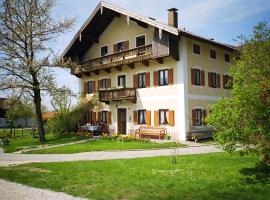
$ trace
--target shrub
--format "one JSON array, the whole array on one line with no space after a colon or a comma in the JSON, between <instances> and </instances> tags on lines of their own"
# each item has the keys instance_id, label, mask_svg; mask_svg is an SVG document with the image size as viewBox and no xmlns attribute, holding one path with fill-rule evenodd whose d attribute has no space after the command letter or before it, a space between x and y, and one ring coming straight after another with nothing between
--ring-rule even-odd
<instances>
[{"instance_id":1,"label":"shrub","mask_svg":"<svg viewBox=\"0 0 270 200\"><path fill-rule=\"evenodd\" d=\"M93 133L89 131L81 130L77 132L77 136L78 136L82 138L92 138L93 137Z\"/></svg>"}]
</instances>

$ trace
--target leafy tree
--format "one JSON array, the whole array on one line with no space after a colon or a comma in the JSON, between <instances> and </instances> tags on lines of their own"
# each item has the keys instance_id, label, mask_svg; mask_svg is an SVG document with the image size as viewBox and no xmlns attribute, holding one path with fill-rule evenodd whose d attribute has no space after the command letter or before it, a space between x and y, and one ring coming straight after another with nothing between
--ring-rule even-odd
<instances>
[{"instance_id":1,"label":"leafy tree","mask_svg":"<svg viewBox=\"0 0 270 200\"><path fill-rule=\"evenodd\" d=\"M231 66L230 72L233 77L233 86L228 97L224 97L211 107L212 112L210 114L206 119L207 124L216 130L215 134L215 138L219 144L223 147L223 149L230 152L240 148L242 153L255 152L260 156L261 160L264 164L270 164L270 26L266 23L260 23L254 28L253 33L249 38L242 36L240 38L242 43L239 48L237 58Z\"/></svg>"},{"instance_id":2,"label":"leafy tree","mask_svg":"<svg viewBox=\"0 0 270 200\"><path fill-rule=\"evenodd\" d=\"M54 67L57 60L54 56L52 49L48 47L58 35L68 30L73 24L73 20L60 20L55 17L52 17L52 11L54 7L55 0L0 0L0 85L1 90L14 90L18 94L24 94L30 96L34 102L38 128L39 138L42 143L45 139L45 132L42 119L41 106L41 97L43 91L52 91L57 89L54 79L54 75L51 67Z\"/></svg>"}]
</instances>

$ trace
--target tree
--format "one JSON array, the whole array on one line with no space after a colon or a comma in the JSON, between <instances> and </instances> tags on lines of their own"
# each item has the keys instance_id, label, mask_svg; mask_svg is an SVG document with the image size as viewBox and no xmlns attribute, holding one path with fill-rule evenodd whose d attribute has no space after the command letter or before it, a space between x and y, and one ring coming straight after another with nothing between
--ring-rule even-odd
<instances>
[{"instance_id":1,"label":"tree","mask_svg":"<svg viewBox=\"0 0 270 200\"><path fill-rule=\"evenodd\" d=\"M260 23L255 27L252 35L248 38L241 36L240 38L242 42L235 60L230 69L230 72L233 77L233 86L228 97L224 97L211 107L212 112L210 114L206 119L207 124L215 129L215 138L223 149L230 152L240 148L242 153L255 152L260 156L261 160L264 164L270 164L270 28L267 23Z\"/></svg>"},{"instance_id":2,"label":"tree","mask_svg":"<svg viewBox=\"0 0 270 200\"><path fill-rule=\"evenodd\" d=\"M10 136L12 135L13 125L14 127L14 122L15 120L20 118L21 113L20 112L21 108L21 104L18 99L14 96L4 101L4 107L6 111L5 116L9 122L10 124ZM14 132L14 136L15 138L15 134Z\"/></svg>"},{"instance_id":3,"label":"tree","mask_svg":"<svg viewBox=\"0 0 270 200\"><path fill-rule=\"evenodd\" d=\"M3 90L14 90L19 96L22 94L26 94L31 97L34 102L38 128L39 138L41 142L45 141L45 132L42 119L41 104L41 98L42 92L47 91L57 90L52 69L55 65L54 60L54 54L51 48L48 47L58 35L68 30L73 24L73 20L64 19L64 20L55 19L52 15L55 0L0 0L0 58L0 88Z\"/></svg>"}]
</instances>

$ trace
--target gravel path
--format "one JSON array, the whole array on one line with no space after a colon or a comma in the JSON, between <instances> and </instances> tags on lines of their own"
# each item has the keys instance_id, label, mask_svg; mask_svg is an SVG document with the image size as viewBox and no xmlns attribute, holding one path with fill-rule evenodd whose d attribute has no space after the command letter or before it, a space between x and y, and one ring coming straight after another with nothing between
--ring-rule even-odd
<instances>
[{"instance_id":1,"label":"gravel path","mask_svg":"<svg viewBox=\"0 0 270 200\"><path fill-rule=\"evenodd\" d=\"M10 165L27 163L38 162L59 162L70 161L93 160L99 160L122 159L146 157L164 156L168 156L172 154L172 149L158 149L156 150L139 150L117 151L108 151L88 152L72 154L18 154L6 153L0 155L0 166L6 166ZM222 151L213 145L204 145L202 146L195 146L184 148L177 148L176 153L177 155L200 154L205 153L220 152Z\"/></svg>"},{"instance_id":2,"label":"gravel path","mask_svg":"<svg viewBox=\"0 0 270 200\"><path fill-rule=\"evenodd\" d=\"M66 194L61 192L55 192L48 190L43 189L39 189L31 187L16 183L14 183L0 179L0 199L7 200L84 200L81 198L77 198Z\"/></svg>"}]
</instances>

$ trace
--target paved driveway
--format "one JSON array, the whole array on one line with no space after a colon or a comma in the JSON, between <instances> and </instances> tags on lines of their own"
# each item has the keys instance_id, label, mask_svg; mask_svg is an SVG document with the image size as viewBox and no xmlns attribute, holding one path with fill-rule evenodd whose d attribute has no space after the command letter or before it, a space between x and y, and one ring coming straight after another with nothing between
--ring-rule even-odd
<instances>
[{"instance_id":1,"label":"paved driveway","mask_svg":"<svg viewBox=\"0 0 270 200\"><path fill-rule=\"evenodd\" d=\"M117 151L108 151L90 152L71 154L20 154L8 153L0 154L0 166L6 166L14 164L19 164L37 162L59 162L70 161L93 160L98 160L121 159L136 158L147 157L164 156L168 156L172 154L172 149L159 149L157 150L139 150ZM177 148L176 153L177 155L200 154L205 153L220 152L222 151L213 145L205 145L203 146L197 146L182 148Z\"/></svg>"}]
</instances>

